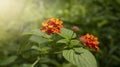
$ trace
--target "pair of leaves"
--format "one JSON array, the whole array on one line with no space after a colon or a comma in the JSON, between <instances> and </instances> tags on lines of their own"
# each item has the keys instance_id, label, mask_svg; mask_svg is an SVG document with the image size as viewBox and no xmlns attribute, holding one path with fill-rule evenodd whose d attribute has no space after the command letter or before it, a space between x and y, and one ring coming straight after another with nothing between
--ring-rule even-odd
<instances>
[{"instance_id":1,"label":"pair of leaves","mask_svg":"<svg viewBox=\"0 0 120 67\"><path fill-rule=\"evenodd\" d=\"M64 52L62 53L64 58L68 61L78 66L79 67L97 67L97 64L95 58L88 50L81 48L75 48L71 49L62 51Z\"/></svg>"},{"instance_id":2,"label":"pair of leaves","mask_svg":"<svg viewBox=\"0 0 120 67\"><path fill-rule=\"evenodd\" d=\"M70 43L69 45L74 46L75 46L79 45L80 47L81 43L80 45L79 40L70 40ZM57 43L62 43L67 44L69 41L69 40L65 39L60 39L62 40L57 41Z\"/></svg>"}]
</instances>

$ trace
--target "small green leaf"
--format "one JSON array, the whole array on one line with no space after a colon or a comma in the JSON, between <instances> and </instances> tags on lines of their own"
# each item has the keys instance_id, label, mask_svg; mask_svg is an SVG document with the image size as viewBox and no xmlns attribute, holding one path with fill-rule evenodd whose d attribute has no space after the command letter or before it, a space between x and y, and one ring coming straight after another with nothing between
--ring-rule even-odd
<instances>
[{"instance_id":1,"label":"small green leaf","mask_svg":"<svg viewBox=\"0 0 120 67\"><path fill-rule=\"evenodd\" d=\"M58 40L57 43L63 43L67 44L68 42L68 40L66 39L60 39L62 40Z\"/></svg>"},{"instance_id":2,"label":"small green leaf","mask_svg":"<svg viewBox=\"0 0 120 67\"><path fill-rule=\"evenodd\" d=\"M62 33L59 35L67 39L75 38L76 36L76 34L71 30L64 28L62 28Z\"/></svg>"},{"instance_id":3,"label":"small green leaf","mask_svg":"<svg viewBox=\"0 0 120 67\"><path fill-rule=\"evenodd\" d=\"M32 46L31 48L36 50L41 51L41 48L40 48L36 46Z\"/></svg>"},{"instance_id":4,"label":"small green leaf","mask_svg":"<svg viewBox=\"0 0 120 67\"><path fill-rule=\"evenodd\" d=\"M87 50L82 48L73 48L75 49L64 50L63 53L63 57L68 61L78 66L79 67L97 67L97 64L95 58L92 54L90 54L92 53Z\"/></svg>"},{"instance_id":5,"label":"small green leaf","mask_svg":"<svg viewBox=\"0 0 120 67\"><path fill-rule=\"evenodd\" d=\"M71 40L70 43L70 45L75 46L79 44L79 40Z\"/></svg>"}]
</instances>

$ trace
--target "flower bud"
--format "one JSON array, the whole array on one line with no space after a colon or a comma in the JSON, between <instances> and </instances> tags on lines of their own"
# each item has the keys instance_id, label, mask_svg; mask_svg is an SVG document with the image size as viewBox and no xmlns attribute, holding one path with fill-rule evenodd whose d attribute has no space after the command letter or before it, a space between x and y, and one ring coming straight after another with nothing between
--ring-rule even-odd
<instances>
[{"instance_id":1,"label":"flower bud","mask_svg":"<svg viewBox=\"0 0 120 67\"><path fill-rule=\"evenodd\" d=\"M79 31L80 30L78 26L73 26L72 29L74 31Z\"/></svg>"}]
</instances>

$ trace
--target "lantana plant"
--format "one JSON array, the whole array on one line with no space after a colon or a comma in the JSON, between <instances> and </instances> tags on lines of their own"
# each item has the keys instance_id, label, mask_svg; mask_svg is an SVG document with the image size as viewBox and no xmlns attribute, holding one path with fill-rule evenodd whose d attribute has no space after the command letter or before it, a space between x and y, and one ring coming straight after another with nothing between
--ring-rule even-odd
<instances>
[{"instance_id":1,"label":"lantana plant","mask_svg":"<svg viewBox=\"0 0 120 67\"><path fill-rule=\"evenodd\" d=\"M97 63L94 56L90 51L90 49L91 49L96 52L100 51L99 50L99 43L98 38L93 35L88 33L84 35L80 36L82 35L77 35L76 32L80 30L79 27L75 26L72 27L72 30L68 29L63 26L63 21L57 18L49 18L49 19L42 23L42 25L40 29L32 31L32 37L31 35L30 40L36 43L38 43L38 45L33 45L31 49L33 49L39 51L41 55L56 54L60 54L69 62L79 67L97 67ZM78 37L79 36L81 37ZM40 59L40 56L39 57Z\"/></svg>"}]
</instances>

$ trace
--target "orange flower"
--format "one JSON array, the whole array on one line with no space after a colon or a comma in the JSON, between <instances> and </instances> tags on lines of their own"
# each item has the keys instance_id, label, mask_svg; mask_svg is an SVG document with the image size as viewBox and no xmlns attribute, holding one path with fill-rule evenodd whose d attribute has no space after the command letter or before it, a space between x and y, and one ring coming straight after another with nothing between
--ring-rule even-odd
<instances>
[{"instance_id":1,"label":"orange flower","mask_svg":"<svg viewBox=\"0 0 120 67\"><path fill-rule=\"evenodd\" d=\"M88 46L88 47L93 49L97 51L99 50L99 46L98 48L99 43L98 38L90 34L85 34L87 35L82 36L79 38L80 40L84 45L84 46Z\"/></svg>"},{"instance_id":2,"label":"orange flower","mask_svg":"<svg viewBox=\"0 0 120 67\"><path fill-rule=\"evenodd\" d=\"M50 35L50 34L55 33L61 33L61 28L63 27L62 23L64 23L62 21L56 18L51 18L46 21L42 23L42 29L41 27L42 32L45 32Z\"/></svg>"}]
</instances>

